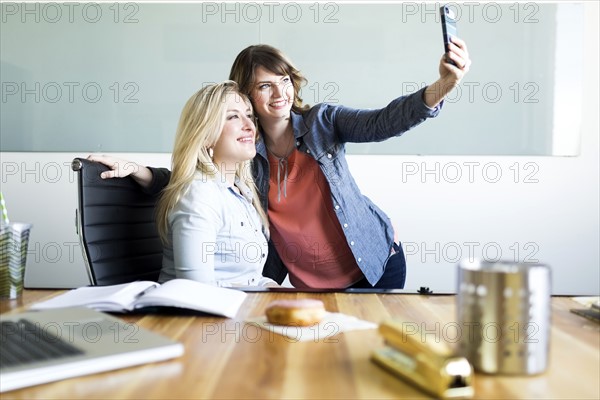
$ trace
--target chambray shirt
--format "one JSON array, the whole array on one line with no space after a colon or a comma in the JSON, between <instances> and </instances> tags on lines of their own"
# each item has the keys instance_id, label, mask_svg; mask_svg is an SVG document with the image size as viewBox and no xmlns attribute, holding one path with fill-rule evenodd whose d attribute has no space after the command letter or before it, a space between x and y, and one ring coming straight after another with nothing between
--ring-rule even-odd
<instances>
[{"instance_id":1,"label":"chambray shirt","mask_svg":"<svg viewBox=\"0 0 600 400\"><path fill-rule=\"evenodd\" d=\"M360 110L337 105L319 104L302 114L292 112L291 117L297 149L313 157L317 162L330 186L333 206L349 246L359 267L371 285L378 282L382 275L393 244L394 234L390 218L368 198L362 194L350 172L345 156L345 143L377 142L400 135L429 118L437 116L441 108L442 104L433 109L427 106L423 100L424 88L417 92L394 100L384 108L376 110ZM257 154L253 163L255 180L264 210L268 209L269 180L270 174L266 147L263 139L257 143ZM264 275L280 282L286 277L287 270L277 255L274 246L271 246L272 254L265 267ZM394 180L394 175L390 173L390 183Z\"/></svg>"},{"instance_id":2,"label":"chambray shirt","mask_svg":"<svg viewBox=\"0 0 600 400\"><path fill-rule=\"evenodd\" d=\"M334 210L345 233L345 237L359 267L369 282L373 285L377 283L383 274L393 243L393 229L389 217L368 198L362 194L350 172L345 156L345 143L352 142L356 143L377 142L401 135L429 118L436 117L443 106L443 102L433 109L423 102L424 88L415 93L395 99L382 109L372 110L353 109L339 105L317 104L302 114L291 113L292 124L297 148L315 159L330 186ZM257 144L257 153L253 163L253 172L264 210L268 209L269 178L270 174L266 147L262 139ZM273 243L269 240L269 256L264 267L263 274L281 283L287 275L287 269L279 257ZM145 190L149 193L157 193L168 183L169 171L165 169L150 168L154 176L151 186ZM395 176L390 172L390 182Z\"/></svg>"},{"instance_id":3,"label":"chambray shirt","mask_svg":"<svg viewBox=\"0 0 600 400\"><path fill-rule=\"evenodd\" d=\"M220 286L239 286L243 285L260 286L273 281L261 275L268 251L267 240L264 235L260 219L251 202L252 193L244 184L236 180L235 184L242 194L237 193L220 174L213 178L198 173L169 215L168 244L163 247L163 265L159 279L160 283L175 278L184 278Z\"/></svg>"}]
</instances>

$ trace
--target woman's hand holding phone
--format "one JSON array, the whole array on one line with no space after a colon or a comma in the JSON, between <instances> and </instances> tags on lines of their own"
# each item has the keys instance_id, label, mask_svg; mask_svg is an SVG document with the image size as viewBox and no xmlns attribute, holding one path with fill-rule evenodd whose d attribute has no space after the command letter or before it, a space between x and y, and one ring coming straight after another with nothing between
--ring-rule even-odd
<instances>
[{"instance_id":1,"label":"woman's hand holding phone","mask_svg":"<svg viewBox=\"0 0 600 400\"><path fill-rule=\"evenodd\" d=\"M438 105L448 93L457 86L469 70L471 63L467 46L465 42L457 36L456 21L451 10L446 6L440 7L445 53L441 58L439 64L439 79L427 88L425 92L424 99L425 103L432 108Z\"/></svg>"}]
</instances>

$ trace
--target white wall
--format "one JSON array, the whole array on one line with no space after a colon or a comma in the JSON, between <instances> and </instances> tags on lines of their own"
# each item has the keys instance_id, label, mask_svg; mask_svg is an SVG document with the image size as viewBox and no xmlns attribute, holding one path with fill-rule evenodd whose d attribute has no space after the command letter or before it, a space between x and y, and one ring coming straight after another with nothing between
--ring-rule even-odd
<instances>
[{"instance_id":1,"label":"white wall","mask_svg":"<svg viewBox=\"0 0 600 400\"><path fill-rule=\"evenodd\" d=\"M407 289L414 290L421 286L428 286L435 292L453 291L455 284L455 264L459 257L474 257L536 260L551 265L553 272L553 291L557 294L600 294L599 225L599 195L598 48L598 4L586 5L586 20L582 140L581 156L575 157L373 156L348 156L349 162L359 186L391 217L404 244L409 266ZM87 154L55 153L11 153L1 152L2 190L7 200L11 220L33 222L26 274L26 287L74 287L88 284L75 231L76 185L69 164L73 157ZM120 156L150 165L166 166L170 163L168 154L125 154Z\"/></svg>"}]
</instances>

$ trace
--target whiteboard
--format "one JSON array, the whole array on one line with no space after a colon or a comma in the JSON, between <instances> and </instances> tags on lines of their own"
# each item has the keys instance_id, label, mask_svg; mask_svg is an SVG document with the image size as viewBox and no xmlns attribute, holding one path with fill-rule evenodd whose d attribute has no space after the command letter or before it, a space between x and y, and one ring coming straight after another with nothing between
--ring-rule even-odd
<instances>
[{"instance_id":1,"label":"whiteboard","mask_svg":"<svg viewBox=\"0 0 600 400\"><path fill-rule=\"evenodd\" d=\"M436 80L443 47L438 12L439 3L299 3L295 2L104 3L2 3L0 46L1 109L0 115L2 151L65 152L171 152L178 118L185 101L202 86L227 79L234 57L249 44L269 43L286 53L309 80L300 94L307 104L326 102L357 108L379 108ZM475 3L451 4L458 14L458 33L467 41L473 64L461 85L448 95L441 114L398 138L375 144L348 144L349 154L577 155L579 150L582 91L583 4L507 3Z\"/></svg>"}]
</instances>

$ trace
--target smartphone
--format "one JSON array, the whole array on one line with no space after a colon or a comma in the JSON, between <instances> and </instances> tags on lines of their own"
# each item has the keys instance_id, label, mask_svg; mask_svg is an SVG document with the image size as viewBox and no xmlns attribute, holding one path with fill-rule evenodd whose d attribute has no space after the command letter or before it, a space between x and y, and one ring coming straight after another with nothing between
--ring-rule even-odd
<instances>
[{"instance_id":1,"label":"smartphone","mask_svg":"<svg viewBox=\"0 0 600 400\"><path fill-rule=\"evenodd\" d=\"M440 10L441 22L443 32L444 48L447 56L449 50L450 37L457 37L456 16L454 10L447 6L443 6L438 10ZM453 65L457 65L453 61L446 56L446 62L447 62Z\"/></svg>"}]
</instances>

